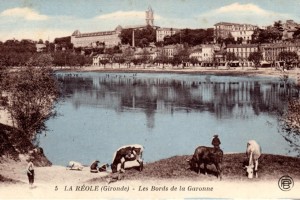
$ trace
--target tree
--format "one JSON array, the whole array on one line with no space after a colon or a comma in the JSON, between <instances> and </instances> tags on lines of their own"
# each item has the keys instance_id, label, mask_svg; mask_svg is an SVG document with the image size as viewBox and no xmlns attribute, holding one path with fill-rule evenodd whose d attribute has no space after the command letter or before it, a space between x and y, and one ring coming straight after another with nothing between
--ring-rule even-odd
<instances>
[{"instance_id":1,"label":"tree","mask_svg":"<svg viewBox=\"0 0 300 200\"><path fill-rule=\"evenodd\" d=\"M42 39L39 39L38 44L43 44L44 43Z\"/></svg>"},{"instance_id":2,"label":"tree","mask_svg":"<svg viewBox=\"0 0 300 200\"><path fill-rule=\"evenodd\" d=\"M255 67L257 70L260 65L260 63L263 59L263 56L261 52L259 51L257 52L251 52L249 56L248 60L253 62L255 66Z\"/></svg>"},{"instance_id":3,"label":"tree","mask_svg":"<svg viewBox=\"0 0 300 200\"><path fill-rule=\"evenodd\" d=\"M279 31L282 32L284 31L283 27L282 22L280 19L279 21L275 21L273 27Z\"/></svg>"},{"instance_id":4,"label":"tree","mask_svg":"<svg viewBox=\"0 0 300 200\"><path fill-rule=\"evenodd\" d=\"M214 29L208 28L210 29L185 29L178 32L171 36L166 36L164 39L164 43L165 45L176 44L181 44L185 43L191 46L199 45L200 44L209 43L213 42L214 36Z\"/></svg>"},{"instance_id":5,"label":"tree","mask_svg":"<svg viewBox=\"0 0 300 200\"><path fill-rule=\"evenodd\" d=\"M6 79L6 91L8 95L9 99L8 104L6 107L11 116L14 126L24 131L26 137L31 140L35 139L36 134L46 129L45 121L50 117L55 115L53 107L54 107L54 103L57 98L59 93L58 86L51 69L49 68L33 68L28 66L15 73L13 72L9 73Z\"/></svg>"},{"instance_id":6,"label":"tree","mask_svg":"<svg viewBox=\"0 0 300 200\"><path fill-rule=\"evenodd\" d=\"M293 36L293 39L300 39L300 28L296 28L298 29L294 32Z\"/></svg>"},{"instance_id":7,"label":"tree","mask_svg":"<svg viewBox=\"0 0 300 200\"><path fill-rule=\"evenodd\" d=\"M109 60L107 59L101 59L100 62L104 67L105 69L106 64L110 63L109 62Z\"/></svg>"},{"instance_id":8,"label":"tree","mask_svg":"<svg viewBox=\"0 0 300 200\"><path fill-rule=\"evenodd\" d=\"M52 54L47 54L41 53L43 54L37 54L31 57L26 64L26 65L30 66L43 67L47 67L52 66L53 58L51 55Z\"/></svg>"},{"instance_id":9,"label":"tree","mask_svg":"<svg viewBox=\"0 0 300 200\"><path fill-rule=\"evenodd\" d=\"M242 44L243 42L243 38L242 37L238 37L236 43L238 44Z\"/></svg>"},{"instance_id":10,"label":"tree","mask_svg":"<svg viewBox=\"0 0 300 200\"><path fill-rule=\"evenodd\" d=\"M228 37L224 39L224 41L226 45L229 44L236 44L236 40L235 42L234 38L231 33L230 33Z\"/></svg>"},{"instance_id":11,"label":"tree","mask_svg":"<svg viewBox=\"0 0 300 200\"><path fill-rule=\"evenodd\" d=\"M284 61L287 66L287 68L288 70L291 66L293 62L298 60L298 56L296 52L284 51L283 51L279 53L278 56L278 60L283 61Z\"/></svg>"},{"instance_id":12,"label":"tree","mask_svg":"<svg viewBox=\"0 0 300 200\"><path fill-rule=\"evenodd\" d=\"M227 61L233 61L237 60L237 58L235 54L236 53L230 52L226 52L225 56Z\"/></svg>"},{"instance_id":13,"label":"tree","mask_svg":"<svg viewBox=\"0 0 300 200\"><path fill-rule=\"evenodd\" d=\"M265 29L256 29L253 34L252 37L252 43L272 43L276 41L281 40L283 34L282 31L278 30L278 28L270 27L268 27L268 28L264 30Z\"/></svg>"},{"instance_id":14,"label":"tree","mask_svg":"<svg viewBox=\"0 0 300 200\"><path fill-rule=\"evenodd\" d=\"M146 27L142 29L138 29L134 30L134 37L136 46L142 47L149 46L150 43L156 41L156 31L153 27L149 26ZM128 29L124 29L122 30L120 36L122 45L123 44L132 44L132 40L133 30L132 28Z\"/></svg>"}]
</instances>

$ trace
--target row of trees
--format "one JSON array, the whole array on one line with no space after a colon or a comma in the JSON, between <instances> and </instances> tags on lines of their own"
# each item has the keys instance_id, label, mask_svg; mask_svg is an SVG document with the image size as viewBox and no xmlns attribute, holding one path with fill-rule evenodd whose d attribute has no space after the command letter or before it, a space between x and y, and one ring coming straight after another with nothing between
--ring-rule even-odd
<instances>
[{"instance_id":1,"label":"row of trees","mask_svg":"<svg viewBox=\"0 0 300 200\"><path fill-rule=\"evenodd\" d=\"M211 43L214 41L214 29L212 28L208 28L210 29L185 29L178 32L173 35L164 37L164 42L160 43L164 45L177 44L187 44L190 46L195 46L200 44Z\"/></svg>"},{"instance_id":2,"label":"row of trees","mask_svg":"<svg viewBox=\"0 0 300 200\"><path fill-rule=\"evenodd\" d=\"M27 40L20 40L22 41L14 40L8 40L2 44L0 41L0 66L8 67L11 66L41 66L39 65L46 66L75 66L92 65L92 58L90 54L86 55L82 55L81 51L77 51L70 50L50 52L51 51L46 51L42 53L38 53L36 48L36 44L34 42ZM51 44L47 43L49 46Z\"/></svg>"},{"instance_id":3,"label":"row of trees","mask_svg":"<svg viewBox=\"0 0 300 200\"><path fill-rule=\"evenodd\" d=\"M298 56L296 52L283 51L278 54L278 60L280 61L284 61L284 62L286 66L282 66L285 67L287 69L291 68L293 63L298 61ZM263 56L261 52L259 50L258 52L254 52L250 53L248 60L253 62L257 68L259 67L262 60L263 60Z\"/></svg>"}]
</instances>

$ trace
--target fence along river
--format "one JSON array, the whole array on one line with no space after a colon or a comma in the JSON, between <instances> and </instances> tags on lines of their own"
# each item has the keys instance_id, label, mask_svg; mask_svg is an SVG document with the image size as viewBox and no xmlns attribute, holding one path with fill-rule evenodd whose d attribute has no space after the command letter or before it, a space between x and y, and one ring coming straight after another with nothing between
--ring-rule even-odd
<instances>
[{"instance_id":1,"label":"fence along river","mask_svg":"<svg viewBox=\"0 0 300 200\"><path fill-rule=\"evenodd\" d=\"M298 91L292 88L291 82L285 83L278 78L262 77L249 77L202 75L134 73L99 73L95 72L69 73L60 72L56 74L57 78L62 84L63 97L56 106L58 116L47 121L48 131L39 136L39 145L44 148L45 155L55 164L64 165L72 159L89 165L96 158L102 162L111 162L114 151L125 144L142 144L145 148L143 157L146 163L177 155L191 155L196 147L200 145L211 146L210 142L214 134L218 134L222 142L221 147L225 152L245 152L246 142L250 139L255 139L261 144L263 153L269 153L294 156L299 156L299 138L284 132L278 122L278 117L287 107L287 99L291 96L299 95Z\"/></svg>"}]
</instances>

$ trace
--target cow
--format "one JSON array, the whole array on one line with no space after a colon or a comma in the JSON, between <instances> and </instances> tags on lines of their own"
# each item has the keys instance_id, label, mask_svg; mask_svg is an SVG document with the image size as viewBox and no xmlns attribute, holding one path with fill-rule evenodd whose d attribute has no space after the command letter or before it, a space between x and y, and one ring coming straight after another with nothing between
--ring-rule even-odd
<instances>
[{"instance_id":1,"label":"cow","mask_svg":"<svg viewBox=\"0 0 300 200\"><path fill-rule=\"evenodd\" d=\"M136 144L132 144L134 145L128 145L121 147L114 153L113 160L111 166L112 172L114 173L118 171L118 165L121 164L121 171L125 171L125 162L128 161L137 161L137 165L138 163L139 165L140 172L143 168L143 163L142 156L143 150L144 150L142 145Z\"/></svg>"},{"instance_id":2,"label":"cow","mask_svg":"<svg viewBox=\"0 0 300 200\"><path fill-rule=\"evenodd\" d=\"M248 166L245 166L246 172L247 172L248 178L252 179L253 178L253 174L255 173L255 177L258 178L258 172L257 174L258 168L258 160L261 155L261 148L259 144L254 140L250 140L247 142L247 146L246 153L247 157L249 160Z\"/></svg>"},{"instance_id":3,"label":"cow","mask_svg":"<svg viewBox=\"0 0 300 200\"><path fill-rule=\"evenodd\" d=\"M66 169L75 170L80 170L81 171L84 167L81 163L74 161L70 161L69 164L68 164Z\"/></svg>"},{"instance_id":4,"label":"cow","mask_svg":"<svg viewBox=\"0 0 300 200\"><path fill-rule=\"evenodd\" d=\"M217 177L221 179L219 180L222 180L222 168L223 156L223 152L220 148L218 149L213 148L213 147L200 146L196 148L194 154L190 160L186 160L189 162L190 166L191 169L196 171L198 174L200 171L200 166L203 162L204 166L204 173L207 174L207 165L210 164L214 164L217 170Z\"/></svg>"}]
</instances>

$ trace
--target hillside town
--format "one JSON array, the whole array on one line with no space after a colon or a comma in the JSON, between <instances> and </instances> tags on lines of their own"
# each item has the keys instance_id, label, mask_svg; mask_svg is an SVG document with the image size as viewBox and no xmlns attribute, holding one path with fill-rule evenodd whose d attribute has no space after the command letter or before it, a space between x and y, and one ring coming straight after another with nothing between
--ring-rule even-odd
<instances>
[{"instance_id":1,"label":"hillside town","mask_svg":"<svg viewBox=\"0 0 300 200\"><path fill-rule=\"evenodd\" d=\"M142 61L147 63L158 61L175 65L191 64L202 66L221 66L228 65L253 66L258 58L260 66L270 66L279 67L285 64L295 66L299 65L297 59L300 54L300 42L296 39L300 39L300 25L292 20L288 20L284 22L279 21L267 27L259 27L255 25L226 22L220 22L214 25L214 28L196 30L160 27L154 25L154 12L150 6L145 13L145 25L126 27L123 28L119 25L116 29L112 31L88 33L80 33L77 29L71 36L71 42L74 48L80 48L83 50L96 49L105 47L103 53L93 53L93 66L99 66L114 61L121 62L132 61L137 64ZM149 39L147 32L142 38L136 36L135 32L139 33L145 29L156 37ZM125 36L124 31L129 32L128 43L124 42ZM108 48L114 48L120 50L119 52L109 52ZM284 52L289 52L288 59L284 58ZM204 36L200 33L207 33ZM179 41L175 38L179 36ZM253 57L249 57L251 53Z\"/></svg>"},{"instance_id":2,"label":"hillside town","mask_svg":"<svg viewBox=\"0 0 300 200\"><path fill-rule=\"evenodd\" d=\"M123 66L141 66L146 67L155 65L184 67L193 66L204 66L217 67L221 66L230 67L275 67L283 70L299 66L300 46L300 24L292 20L283 21L279 20L268 26L262 27L251 24L244 24L229 22L221 22L217 23L211 28L203 29L199 23L199 29L181 29L174 27L161 27L155 24L155 17L154 10L149 6L145 13L145 24L139 25L125 26L119 25L113 30L98 32L83 33L76 29L70 36L55 38L53 42L40 40L39 41L25 40L19 41L12 39L0 44L1 47L25 44L29 45L32 53L36 51L40 54L49 54L51 62L54 66L98 66L105 68L107 64L117 63ZM3 49L1 54L5 54L0 59L1 66L20 66L25 65L30 61L29 56L25 60L7 58L7 50Z\"/></svg>"}]
</instances>

